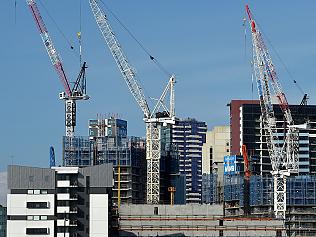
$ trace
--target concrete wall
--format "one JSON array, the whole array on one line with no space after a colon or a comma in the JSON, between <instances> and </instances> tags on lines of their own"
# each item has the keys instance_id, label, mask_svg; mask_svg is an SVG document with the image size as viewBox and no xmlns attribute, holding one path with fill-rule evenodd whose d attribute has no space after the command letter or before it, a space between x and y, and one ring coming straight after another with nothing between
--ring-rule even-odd
<instances>
[{"instance_id":1,"label":"concrete wall","mask_svg":"<svg viewBox=\"0 0 316 237\"><path fill-rule=\"evenodd\" d=\"M285 236L284 228L282 222L268 219L243 219L241 218L229 219L222 217L223 209L222 205L202 205L195 204L191 205L176 205L172 206L168 205L122 205L119 209L119 230L120 236L161 236L175 234L182 234L185 236L272 236L276 236L277 230L281 230L282 236Z\"/></svg>"},{"instance_id":2,"label":"concrete wall","mask_svg":"<svg viewBox=\"0 0 316 237\"><path fill-rule=\"evenodd\" d=\"M109 236L108 230L109 228L108 224L109 217L108 215L109 211L108 202L109 204L109 199L108 194L90 194L90 207L89 216L90 220L89 227L90 225L89 236L92 237L105 237Z\"/></svg>"}]
</instances>

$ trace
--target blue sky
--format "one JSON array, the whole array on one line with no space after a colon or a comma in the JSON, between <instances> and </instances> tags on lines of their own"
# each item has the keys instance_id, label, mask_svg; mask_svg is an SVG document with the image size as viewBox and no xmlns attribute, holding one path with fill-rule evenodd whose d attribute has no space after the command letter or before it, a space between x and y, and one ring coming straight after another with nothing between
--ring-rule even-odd
<instances>
[{"instance_id":1,"label":"blue sky","mask_svg":"<svg viewBox=\"0 0 316 237\"><path fill-rule=\"evenodd\" d=\"M246 1L188 1L172 0L150 1L140 0L136 1L108 0L107 4L161 64L177 76L176 93L176 112L179 117L192 117L207 122L209 128L218 125L229 125L229 111L226 105L231 99L257 99L257 91L251 92L250 54L251 50L250 34L247 27L246 49L242 21L245 15L244 8ZM49 163L49 145L55 146L58 162L61 158L61 138L64 134L64 104L57 98L62 87L52 67L30 13L24 0L17 0L16 21L13 0L2 0L0 11L1 33L0 41L1 53L1 83L0 104L1 108L0 139L0 171L4 171L10 163L46 167ZM84 57L89 67L87 73L89 101L78 103L78 118L77 135L88 135L88 120L95 117L99 113L117 113L128 122L128 135L144 136L145 131L141 112L128 90L95 23L87 1L82 0L82 30ZM310 96L310 104L315 102L314 96L316 73L316 39L315 28L316 20L316 1L287 1L253 1L249 2L254 15L264 32L277 50L293 77ZM113 28L130 62L136 69L147 96L155 97L159 96L168 79L148 58L144 53L110 15ZM48 10L67 37L77 46L76 32L79 31L79 0L55 1L43 1ZM79 72L79 61L42 7L38 4L56 47L62 58L69 79L74 80ZM289 77L281 63L270 49L282 85L290 103L299 103L302 96Z\"/></svg>"}]
</instances>

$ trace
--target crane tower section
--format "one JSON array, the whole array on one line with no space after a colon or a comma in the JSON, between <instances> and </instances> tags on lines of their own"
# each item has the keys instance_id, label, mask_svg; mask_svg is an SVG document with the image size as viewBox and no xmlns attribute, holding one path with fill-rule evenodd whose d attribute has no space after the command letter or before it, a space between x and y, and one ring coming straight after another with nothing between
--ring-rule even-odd
<instances>
[{"instance_id":1,"label":"crane tower section","mask_svg":"<svg viewBox=\"0 0 316 237\"><path fill-rule=\"evenodd\" d=\"M158 204L160 200L160 168L161 146L161 126L165 126L167 124L175 124L175 118L174 93L175 75L171 76L168 83L152 111L150 109L142 88L136 77L135 71L130 64L121 47L117 38L114 33L106 15L102 9L99 6L96 0L89 0L92 12L103 37L122 75L122 76L128 87L130 92L133 96L142 111L144 115L144 120L146 124L146 148L147 170L147 203L154 204ZM167 112L167 116L157 117L156 114L162 108ZM169 110L164 103L165 99L168 92L170 92Z\"/></svg>"},{"instance_id":2,"label":"crane tower section","mask_svg":"<svg viewBox=\"0 0 316 237\"><path fill-rule=\"evenodd\" d=\"M247 4L246 6L246 12L248 16L252 35L253 60L252 60L254 73L256 80L260 103L264 130L266 133L266 141L271 162L272 168L272 174L274 177L274 208L275 216L278 218L285 219L286 203L286 177L293 173L298 173L298 130L294 123L285 94L278 79L275 68L268 50L264 42L262 35ZM274 113L272 103L272 94L276 97L279 105L283 113L287 127L283 143L279 141L279 137L277 131L276 119Z\"/></svg>"}]
</instances>

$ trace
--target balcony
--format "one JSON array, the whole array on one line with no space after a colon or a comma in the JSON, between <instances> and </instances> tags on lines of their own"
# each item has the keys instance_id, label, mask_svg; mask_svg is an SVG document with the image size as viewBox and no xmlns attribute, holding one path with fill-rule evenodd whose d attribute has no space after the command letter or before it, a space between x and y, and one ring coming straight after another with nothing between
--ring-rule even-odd
<instances>
[{"instance_id":1,"label":"balcony","mask_svg":"<svg viewBox=\"0 0 316 237\"><path fill-rule=\"evenodd\" d=\"M77 213L77 209L76 207L72 208L71 208L68 206L57 206L57 213Z\"/></svg>"},{"instance_id":2,"label":"balcony","mask_svg":"<svg viewBox=\"0 0 316 237\"><path fill-rule=\"evenodd\" d=\"M57 233L57 237L70 237L69 233Z\"/></svg>"},{"instance_id":3,"label":"balcony","mask_svg":"<svg viewBox=\"0 0 316 237\"><path fill-rule=\"evenodd\" d=\"M61 193L57 194L57 200L78 200L78 195L76 194L72 195L68 193Z\"/></svg>"},{"instance_id":4,"label":"balcony","mask_svg":"<svg viewBox=\"0 0 316 237\"><path fill-rule=\"evenodd\" d=\"M57 183L57 187L78 187L78 186L76 181L72 182L69 181L71 180L58 180Z\"/></svg>"},{"instance_id":5,"label":"balcony","mask_svg":"<svg viewBox=\"0 0 316 237\"><path fill-rule=\"evenodd\" d=\"M62 219L58 219L57 222L57 226L77 226L77 220Z\"/></svg>"}]
</instances>

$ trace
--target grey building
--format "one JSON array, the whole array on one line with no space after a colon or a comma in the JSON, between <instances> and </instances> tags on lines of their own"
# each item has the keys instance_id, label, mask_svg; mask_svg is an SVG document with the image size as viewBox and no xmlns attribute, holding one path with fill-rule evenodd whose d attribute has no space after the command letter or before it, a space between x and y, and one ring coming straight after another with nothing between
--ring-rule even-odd
<instances>
[{"instance_id":1,"label":"grey building","mask_svg":"<svg viewBox=\"0 0 316 237\"><path fill-rule=\"evenodd\" d=\"M104 164L96 166L83 168L75 167L63 167L41 168L17 166L8 166L8 186L9 190L8 199L8 209L7 236L10 237L30 235L40 235L60 237L91 236L111 236L111 200L113 181L113 168L112 164Z\"/></svg>"},{"instance_id":2,"label":"grey building","mask_svg":"<svg viewBox=\"0 0 316 237\"><path fill-rule=\"evenodd\" d=\"M4 237L8 236L6 234L6 230L7 214L7 208L2 206L1 204L0 206L0 237Z\"/></svg>"}]
</instances>

